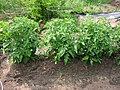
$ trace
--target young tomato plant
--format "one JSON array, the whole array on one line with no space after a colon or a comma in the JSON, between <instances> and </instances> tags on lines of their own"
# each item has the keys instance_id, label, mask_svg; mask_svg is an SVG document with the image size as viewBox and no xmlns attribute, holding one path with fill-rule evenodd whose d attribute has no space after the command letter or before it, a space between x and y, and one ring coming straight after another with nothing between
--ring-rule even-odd
<instances>
[{"instance_id":1,"label":"young tomato plant","mask_svg":"<svg viewBox=\"0 0 120 90\"><path fill-rule=\"evenodd\" d=\"M8 52L9 60L13 60L13 62L17 62L18 63L22 62L27 63L30 59L31 57L35 55L36 49L37 45L38 47L39 40L39 36L38 34L34 32L34 28L38 27L38 23L33 21L33 20L28 19L25 17L16 17L16 19L15 17L6 29L5 27L5 29L7 33L7 38L5 38L5 40L3 44L3 51L7 51Z\"/></svg>"},{"instance_id":2,"label":"young tomato plant","mask_svg":"<svg viewBox=\"0 0 120 90\"><path fill-rule=\"evenodd\" d=\"M103 55L113 56L112 55L112 54L119 50L119 35L118 31L114 32L111 26L108 21L104 18L100 18L96 21L91 17L87 17L82 22L81 21L79 26L74 19L67 19L69 18L61 19L54 19L46 24L45 26L48 30L46 31L45 36L44 35L46 45L50 47L49 48L48 52L51 56L53 54L55 55L54 59L56 63L57 62L60 60L64 60L65 64L72 58L79 56L83 57L82 58L82 61L88 62L91 64L95 63L93 62L97 62L101 63L101 59ZM116 34L118 34L117 37L116 39ZM116 29L119 30L119 27Z\"/></svg>"},{"instance_id":3,"label":"young tomato plant","mask_svg":"<svg viewBox=\"0 0 120 90\"><path fill-rule=\"evenodd\" d=\"M61 58L62 60L63 58L65 65L72 56L74 58L76 56L76 52L74 48L75 48L75 36L78 29L75 27L77 27L76 25L76 21L74 19L70 19L67 18L63 19L54 19L47 23L45 26L48 30L46 32L45 36L46 40L45 42L48 47L49 45L49 49L48 51L51 56L54 52L55 56L55 58L54 59L56 64Z\"/></svg>"},{"instance_id":4,"label":"young tomato plant","mask_svg":"<svg viewBox=\"0 0 120 90\"><path fill-rule=\"evenodd\" d=\"M107 54L111 55L114 51L115 48L114 47L112 43L112 38L111 40L110 35L112 28L108 22L106 22L106 19L98 19L96 23L93 18L89 18L89 17L87 18L81 22L79 27L80 31L80 34L78 40L79 55L82 55L83 56L82 60L87 62L91 62L89 63L93 64L93 62L101 62L101 60L100 60L103 55Z\"/></svg>"}]
</instances>

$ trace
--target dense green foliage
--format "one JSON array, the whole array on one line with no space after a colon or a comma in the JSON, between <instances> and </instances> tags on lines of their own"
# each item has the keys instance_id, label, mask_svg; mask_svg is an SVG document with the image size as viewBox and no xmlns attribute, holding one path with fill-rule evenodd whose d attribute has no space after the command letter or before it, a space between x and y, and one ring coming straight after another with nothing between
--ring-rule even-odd
<instances>
[{"instance_id":1,"label":"dense green foliage","mask_svg":"<svg viewBox=\"0 0 120 90\"><path fill-rule=\"evenodd\" d=\"M114 40L114 36L111 33L113 32L112 28L109 23L108 23L106 19L99 19L96 23L93 18L88 18L84 20L79 24L81 25L77 25L75 20L71 19L55 19L50 22L48 22L45 27L49 29L46 32L45 39L46 37L46 43L50 48L48 52L49 52L51 56L54 52L55 56L55 59L54 57L55 62L60 61L58 60L63 59L66 64L71 58L71 57L73 58L77 56L81 56L83 61L90 62L92 65L94 61L95 62L102 62L100 61L103 55L107 55L111 56L112 54L118 50L118 45L117 41Z\"/></svg>"},{"instance_id":2,"label":"dense green foliage","mask_svg":"<svg viewBox=\"0 0 120 90\"><path fill-rule=\"evenodd\" d=\"M63 58L65 63L67 63L71 56L72 57L74 58L75 54L76 54L75 45L76 32L78 32L78 29L76 28L76 24L75 20L71 19L64 18L66 19L54 19L50 22L47 23L45 27L48 28L48 29L45 36L46 37L46 41L45 39L47 45L50 45L50 48L48 52L51 54L53 54L55 51L56 56L55 57L55 62L59 61L62 57Z\"/></svg>"},{"instance_id":3,"label":"dense green foliage","mask_svg":"<svg viewBox=\"0 0 120 90\"><path fill-rule=\"evenodd\" d=\"M8 26L8 22L0 21L0 50L2 47L2 43L3 45L4 37L3 39L5 31L3 29Z\"/></svg>"},{"instance_id":4,"label":"dense green foliage","mask_svg":"<svg viewBox=\"0 0 120 90\"><path fill-rule=\"evenodd\" d=\"M120 22L115 28L113 32L112 34L111 32L112 39L113 37L113 42L116 43L117 43L117 47L116 50L117 48L115 55L115 56L117 60L117 64L120 65Z\"/></svg>"},{"instance_id":5,"label":"dense green foliage","mask_svg":"<svg viewBox=\"0 0 120 90\"><path fill-rule=\"evenodd\" d=\"M40 37L34 30L35 28L39 28L37 23L32 20L28 19L25 17L17 17L12 20L9 24L7 22L1 21L0 24L1 31L0 33L0 37L2 37L1 42L2 40L3 49L2 47L3 52L7 51L9 56L9 60L13 60L13 61L18 63L22 62L26 63L33 57L34 57L36 51L36 47L37 47L42 44L43 45L48 47L47 51L49 56L54 55L54 60L56 64L59 60L63 60L66 65L68 63L67 62L73 58L78 57L82 57L82 61L88 62L92 65L95 61L101 63L103 55L111 56L113 55L118 58L117 59L118 64L120 64L120 59L119 55L120 45L119 40L120 42L120 24L119 24L113 29L109 23L105 18L99 18L99 19L95 21L92 17L88 16L87 18L83 19L83 21L78 23L78 21L74 18L68 18L58 19L60 18L53 19L45 24L45 28L47 28L47 29L44 33L44 35L40 41Z\"/></svg>"},{"instance_id":6,"label":"dense green foliage","mask_svg":"<svg viewBox=\"0 0 120 90\"><path fill-rule=\"evenodd\" d=\"M54 13L47 10L47 7L55 4L56 3L52 1L54 0L36 0L34 3L33 7L31 8L31 12L29 13L29 17L36 19L34 20L47 19L48 17L48 13L49 15L51 16L49 17L54 16L56 15ZM58 1L59 0L57 0L57 1Z\"/></svg>"},{"instance_id":7,"label":"dense green foliage","mask_svg":"<svg viewBox=\"0 0 120 90\"><path fill-rule=\"evenodd\" d=\"M26 15L28 17L38 21L39 20L41 19L46 20L56 17L63 17L64 15L64 13L68 13L72 11L82 12L89 13L97 12L101 12L101 9L95 7L95 8L92 6L100 5L104 3L106 3L111 0L0 0L0 11L2 10L9 12L8 14L7 12L6 15L3 16L8 19L9 15L10 14L11 17L11 14L10 13L15 16L22 15ZM88 10L87 6L91 7ZM1 12L4 14L5 14L5 13Z\"/></svg>"},{"instance_id":8,"label":"dense green foliage","mask_svg":"<svg viewBox=\"0 0 120 90\"><path fill-rule=\"evenodd\" d=\"M102 18L96 21L98 22L96 22L93 20L95 19L88 18L86 19L81 22L79 27L80 31L79 33L81 34L78 36L77 46L78 48L78 54L83 56L82 60L85 61L89 61L92 65L94 61L95 62L101 62L100 60L103 55L107 55L111 56L112 54L116 49L116 42L115 45L112 41L112 37L110 33L112 32L112 27L108 24L110 23L106 22L107 20Z\"/></svg>"},{"instance_id":9,"label":"dense green foliage","mask_svg":"<svg viewBox=\"0 0 120 90\"><path fill-rule=\"evenodd\" d=\"M39 36L38 34L34 32L34 28L37 28L38 27L38 23L35 22L31 20L24 17L17 17L13 19L11 23L10 23L8 27L4 28L5 29L7 38L5 38L5 40L3 44L3 52L6 51L8 51L9 59L9 60L13 60L13 61L18 63L23 62L25 63L29 61L31 59L29 58L34 56L36 51L36 47L38 46L39 40Z\"/></svg>"},{"instance_id":10,"label":"dense green foliage","mask_svg":"<svg viewBox=\"0 0 120 90\"><path fill-rule=\"evenodd\" d=\"M0 0L0 10L7 10L11 9L20 8L21 6L20 0Z\"/></svg>"},{"instance_id":11,"label":"dense green foliage","mask_svg":"<svg viewBox=\"0 0 120 90\"><path fill-rule=\"evenodd\" d=\"M44 20L49 19L50 19L54 17L61 17L61 11L63 15L63 13L69 13L71 11L83 12L87 12L87 13L95 11L96 13L96 11L92 9L90 10L89 8L89 12L86 8L85 10L84 7L89 6L95 5L99 5L103 3L106 3L110 0L103 0L105 1L97 0L36 0L34 3L32 9L31 7L31 11L29 15L29 16L37 20L42 19L46 19Z\"/></svg>"},{"instance_id":12,"label":"dense green foliage","mask_svg":"<svg viewBox=\"0 0 120 90\"><path fill-rule=\"evenodd\" d=\"M0 29L6 27L8 24L8 22L2 21L0 21Z\"/></svg>"},{"instance_id":13,"label":"dense green foliage","mask_svg":"<svg viewBox=\"0 0 120 90\"><path fill-rule=\"evenodd\" d=\"M111 34L113 35L115 40L117 41L119 46L120 46L120 41L119 43L120 39L120 23L117 23L119 24L115 27L114 31L115 32ZM119 47L119 49L120 49L120 48Z\"/></svg>"}]
</instances>

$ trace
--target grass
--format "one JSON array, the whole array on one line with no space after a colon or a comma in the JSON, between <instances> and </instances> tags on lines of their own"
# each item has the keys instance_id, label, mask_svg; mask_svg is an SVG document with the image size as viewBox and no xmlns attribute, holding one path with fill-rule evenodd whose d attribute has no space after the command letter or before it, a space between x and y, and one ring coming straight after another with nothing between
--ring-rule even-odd
<instances>
[{"instance_id":1,"label":"grass","mask_svg":"<svg viewBox=\"0 0 120 90\"><path fill-rule=\"evenodd\" d=\"M54 3L59 3L57 2L61 3L65 3L61 5L63 5L67 7L71 7L75 9L75 10L79 10L79 11L85 6L98 5L106 3L110 1L111 0L61 0ZM3 10L1 9L6 10L18 8L20 8L24 6L25 5L30 6L28 5L35 4L33 3L37 0L0 0L0 10ZM52 2L56 0L51 0Z\"/></svg>"},{"instance_id":2,"label":"grass","mask_svg":"<svg viewBox=\"0 0 120 90\"><path fill-rule=\"evenodd\" d=\"M120 10L120 9L117 8L112 6L108 6L107 9L102 5L105 4L111 1L112 0L66 0L63 5L62 3L59 7L59 5L57 6L61 9L65 8L69 8L71 9L66 9L66 11L64 10L66 12L69 11L67 12L73 11L78 12L82 12L91 14L96 13L105 12L109 11L108 12L116 11ZM49 10L54 11L56 11L58 12L63 11L56 8L53 7L53 10L52 8ZM61 0L60 4L62 2Z\"/></svg>"},{"instance_id":3,"label":"grass","mask_svg":"<svg viewBox=\"0 0 120 90\"><path fill-rule=\"evenodd\" d=\"M112 0L67 0L65 4L66 8L68 6L74 9L73 10L73 11L80 12L93 13L97 13L105 11L102 9L104 9L102 5L107 3L111 1ZM107 7L109 8L109 12L110 11L116 10L116 8L112 7Z\"/></svg>"}]
</instances>

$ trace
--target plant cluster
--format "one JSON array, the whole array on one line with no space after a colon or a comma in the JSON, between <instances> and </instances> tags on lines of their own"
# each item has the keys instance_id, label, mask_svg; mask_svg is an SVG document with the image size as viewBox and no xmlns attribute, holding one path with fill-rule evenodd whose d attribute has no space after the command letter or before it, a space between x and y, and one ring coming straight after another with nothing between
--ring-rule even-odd
<instances>
[{"instance_id":1,"label":"plant cluster","mask_svg":"<svg viewBox=\"0 0 120 90\"><path fill-rule=\"evenodd\" d=\"M40 20L40 19L44 20L48 20L55 17L58 17L60 15L56 12L58 11L53 11L50 9L47 8L53 7L54 8L58 6L61 6L63 4L64 0L35 0L35 1L32 8L31 9L30 13L29 11L29 16L30 18L34 18L36 20Z\"/></svg>"},{"instance_id":2,"label":"plant cluster","mask_svg":"<svg viewBox=\"0 0 120 90\"><path fill-rule=\"evenodd\" d=\"M46 24L45 27L49 30L47 30L45 35L46 41L46 45L50 46L49 47L48 53L50 53L50 55L54 54L55 56L54 60L56 61L54 62L58 62L58 61L63 59L66 64L71 58L73 58L79 56L81 56L83 61L89 62L92 64L95 62L99 62L100 64L102 56L105 55L111 56L114 52L118 51L119 45L119 41L120 39L118 38L120 34L118 33L119 31L119 27L115 28L117 29L116 33L114 32L110 24L109 23L106 19L102 18L97 20L97 22L94 21L93 18L87 18L81 22L80 21L80 25L77 25L76 21L73 19L68 19L64 18L66 19L54 19ZM117 36L112 34L114 33L114 34L118 34L117 37L115 37Z\"/></svg>"},{"instance_id":3,"label":"plant cluster","mask_svg":"<svg viewBox=\"0 0 120 90\"><path fill-rule=\"evenodd\" d=\"M78 52L79 52L78 54L83 56L82 60L85 61L89 61L92 65L93 63L94 62L101 62L101 58L103 55L107 55L111 56L116 49L117 45L116 47L117 44L114 42L112 42L111 31L112 33L112 28L108 21L107 20L103 18L99 18L95 23L94 19L88 17L87 19L83 20L80 24L79 28L80 32L79 31L80 35L78 37L78 44L77 42L78 48Z\"/></svg>"},{"instance_id":4,"label":"plant cluster","mask_svg":"<svg viewBox=\"0 0 120 90\"><path fill-rule=\"evenodd\" d=\"M34 29L38 27L38 23L32 20L28 19L25 17L17 17L13 19L8 26L9 27L4 28L5 32L6 31L4 39L5 39L3 45L3 52L6 51L8 52L9 61L12 60L15 62L19 63L22 62L27 63L30 59L30 58L34 56L36 51L36 47L38 46L39 42L39 36L38 34L34 32Z\"/></svg>"},{"instance_id":5,"label":"plant cluster","mask_svg":"<svg viewBox=\"0 0 120 90\"><path fill-rule=\"evenodd\" d=\"M61 60L63 60L65 64L72 58L78 57L82 57L82 61L88 62L92 64L95 62L99 62L100 64L102 56L105 55L111 56L115 53L117 53L116 56L118 60L118 64L120 64L120 59L119 55L120 45L119 40L120 42L120 24L114 29L113 30L111 26L107 20L103 18L99 19L95 22L93 18L89 17L85 18L82 22L78 23L78 22L73 16L68 13L72 10L75 11L88 12L92 12L93 8L88 7L89 6L100 5L100 4L108 2L110 0L103 0L105 1L97 0L76 0L44 0L17 0L15 4L15 0L7 0L5 4L5 0L1 0L2 4L0 2L0 10L9 10L10 6L12 10L13 10L17 8L21 8L25 9L25 13L27 13L27 17L31 18L37 21L41 19L46 20L53 18L57 19L53 19L45 24L46 31L45 32L44 37L43 35L44 40L40 40L40 35L36 34L34 30L35 28L39 29L39 27L38 23L25 17L17 17L13 19L10 23L2 21L0 21L0 49L2 48L3 52L7 51L9 56L9 61L12 60L18 63L22 62L26 63L35 55L36 49L39 45L40 44L42 44L50 48L47 51L50 56L52 55L56 56L54 58L55 63L56 63ZM84 9L83 5L84 6L85 6L85 11ZM86 8L90 8L90 10ZM58 18L55 17L60 17Z\"/></svg>"},{"instance_id":6,"label":"plant cluster","mask_svg":"<svg viewBox=\"0 0 120 90\"><path fill-rule=\"evenodd\" d=\"M65 63L67 63L71 56L72 57L74 58L76 54L77 50L76 52L76 47L75 42L76 42L75 38L76 40L76 35L75 35L78 30L76 27L76 21L74 19L70 19L66 18L64 19L54 19L50 22L49 22L44 26L48 29L45 35L46 41L45 39L45 43L49 46L50 46L49 51L48 49L49 54L51 54L55 53L56 55L54 61L55 59L55 62L59 61L62 57L63 58Z\"/></svg>"},{"instance_id":7,"label":"plant cluster","mask_svg":"<svg viewBox=\"0 0 120 90\"><path fill-rule=\"evenodd\" d=\"M104 18L100 18L95 22L93 18L88 16L87 18L83 19L83 21L79 23L78 22L75 18L65 18L61 19L59 18L53 19L45 24L46 29L44 33L44 36L42 36L42 40L40 39L40 35L39 35L34 31L37 27L39 31L39 27L38 23L25 17L17 17L15 18L9 23L2 21L0 23L1 32L0 33L0 37L3 52L7 51L8 53L9 61L12 60L18 63L22 62L26 63L33 57L34 57L36 50L36 48L43 45L49 49L45 52L47 52L49 57L50 56L54 55L54 60L56 64L59 60L63 60L66 65L68 63L67 62L73 58L77 57L81 57L83 61L88 62L92 65L95 61L101 63L101 60L104 54L105 55L111 56L115 54L117 54L115 56L118 60L118 64L120 64L120 59L119 55L120 45L119 40L120 42L120 33L119 28L120 30L120 24L117 25L113 30L111 26L108 21Z\"/></svg>"}]
</instances>

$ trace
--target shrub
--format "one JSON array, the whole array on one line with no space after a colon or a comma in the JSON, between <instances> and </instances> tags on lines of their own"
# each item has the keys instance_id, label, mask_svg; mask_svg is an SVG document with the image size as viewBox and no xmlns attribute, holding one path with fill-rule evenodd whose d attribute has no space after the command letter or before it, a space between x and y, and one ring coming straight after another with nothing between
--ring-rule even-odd
<instances>
[{"instance_id":1,"label":"shrub","mask_svg":"<svg viewBox=\"0 0 120 90\"><path fill-rule=\"evenodd\" d=\"M49 51L48 51L50 55L55 54L55 55L54 59L56 63L57 62L62 59L63 59L66 64L71 58L71 57L73 58L77 56L81 56L83 61L88 62L89 62L92 64L95 62L101 62L101 59L103 55L107 55L111 56L117 49L117 44L115 41L111 41L113 40L113 36L111 35L112 31L112 27L111 26L107 21L106 19L100 19L95 22L93 18L90 17L89 19L89 17L80 22L80 25L77 25L76 21L73 19L67 19L69 18L61 19L54 19L46 24L45 27L49 30L47 30L45 35L46 41L47 46L49 46Z\"/></svg>"},{"instance_id":2,"label":"shrub","mask_svg":"<svg viewBox=\"0 0 120 90\"><path fill-rule=\"evenodd\" d=\"M18 63L22 62L27 63L30 59L31 57L35 55L36 49L37 45L38 47L39 40L39 36L38 34L34 32L34 28L37 28L38 27L38 23L33 21L33 20L28 19L25 17L18 17L14 18L8 27L4 29L7 31L7 38L5 38L5 40L3 44L3 51L8 51L9 56L7 57L9 57L9 61L12 60L14 61L12 62L16 62Z\"/></svg>"},{"instance_id":3,"label":"shrub","mask_svg":"<svg viewBox=\"0 0 120 90\"><path fill-rule=\"evenodd\" d=\"M109 23L108 23L106 19L102 18L99 18L96 23L94 20L94 19L88 17L87 19L83 20L80 24L79 28L80 30L80 34L78 38L78 42L77 44L78 50L78 54L84 57L82 59L83 61L87 61L87 62L89 61L92 65L94 61L95 62L101 62L100 60L102 56L107 54L107 55L111 56L114 51L115 51L116 47L114 43L112 42L112 38L110 33L112 32L112 28Z\"/></svg>"},{"instance_id":4,"label":"shrub","mask_svg":"<svg viewBox=\"0 0 120 90\"><path fill-rule=\"evenodd\" d=\"M47 30L45 35L46 41L47 46L51 46L50 47L48 51L50 55L54 53L55 53L55 57L54 59L56 63L61 59L64 59L64 61L66 64L71 57L75 57L76 53L75 48L75 43L74 45L75 39L75 38L77 30L76 25L76 21L72 19L68 19L66 18L64 19L54 19L46 24L45 27L49 29Z\"/></svg>"},{"instance_id":5,"label":"shrub","mask_svg":"<svg viewBox=\"0 0 120 90\"><path fill-rule=\"evenodd\" d=\"M40 20L41 19L46 20L50 19L54 17L57 17L58 13L57 15L57 12L46 9L51 6L52 6L52 7L60 5L59 1L60 2L62 1L56 0L36 0L33 5L33 7L31 7L31 12L29 12L29 17L34 18L36 20Z\"/></svg>"}]
</instances>

